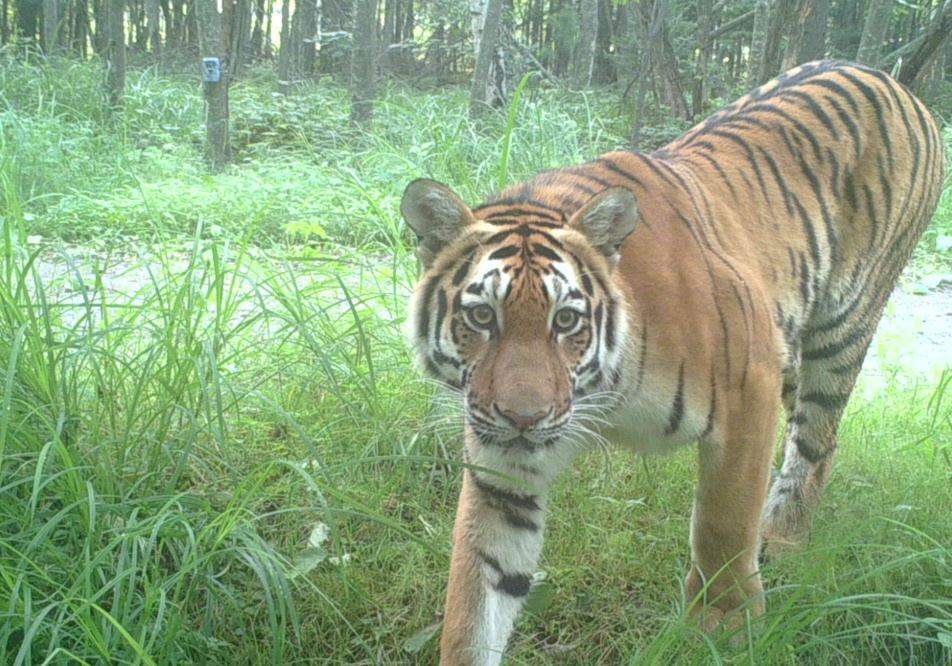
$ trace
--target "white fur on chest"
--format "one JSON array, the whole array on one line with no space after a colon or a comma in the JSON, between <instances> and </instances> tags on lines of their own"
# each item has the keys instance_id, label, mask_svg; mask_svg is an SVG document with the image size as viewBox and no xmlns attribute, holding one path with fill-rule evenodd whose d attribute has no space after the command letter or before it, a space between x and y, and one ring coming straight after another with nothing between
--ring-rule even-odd
<instances>
[{"instance_id":1,"label":"white fur on chest","mask_svg":"<svg viewBox=\"0 0 952 666\"><path fill-rule=\"evenodd\" d=\"M655 392L644 386L636 397L620 405L606 418L612 425L602 429L601 434L613 444L630 449L636 453L644 455L665 455L684 445L695 442L706 427L706 414L697 414L687 398L683 398L682 413L675 430L669 433L672 423L673 395L669 387L665 390Z\"/></svg>"}]
</instances>

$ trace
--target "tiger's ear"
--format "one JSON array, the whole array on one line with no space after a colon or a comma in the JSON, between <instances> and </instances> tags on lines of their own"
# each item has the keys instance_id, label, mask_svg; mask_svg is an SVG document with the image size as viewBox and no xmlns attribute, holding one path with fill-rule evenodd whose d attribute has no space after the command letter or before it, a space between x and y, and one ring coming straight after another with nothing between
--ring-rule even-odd
<instances>
[{"instance_id":1,"label":"tiger's ear","mask_svg":"<svg viewBox=\"0 0 952 666\"><path fill-rule=\"evenodd\" d=\"M424 266L429 268L439 250L455 238L464 227L475 222L475 217L467 205L445 185L431 179L418 179L411 182L405 190L401 203L401 212L408 225L418 237L418 254Z\"/></svg>"},{"instance_id":2,"label":"tiger's ear","mask_svg":"<svg viewBox=\"0 0 952 666\"><path fill-rule=\"evenodd\" d=\"M620 245L635 228L639 217L638 205L635 195L628 189L621 187L610 187L590 199L569 221L569 227L581 232L597 250L611 260L616 260Z\"/></svg>"}]
</instances>

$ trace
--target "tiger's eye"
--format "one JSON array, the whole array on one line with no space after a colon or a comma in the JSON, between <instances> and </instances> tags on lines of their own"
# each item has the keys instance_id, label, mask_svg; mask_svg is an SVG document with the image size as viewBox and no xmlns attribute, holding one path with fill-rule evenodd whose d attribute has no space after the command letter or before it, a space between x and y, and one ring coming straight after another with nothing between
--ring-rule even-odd
<instances>
[{"instance_id":1,"label":"tiger's eye","mask_svg":"<svg viewBox=\"0 0 952 666\"><path fill-rule=\"evenodd\" d=\"M474 307L469 310L469 315L471 320L476 326L485 328L490 326L495 321L495 314L493 309L488 305L482 304Z\"/></svg>"},{"instance_id":2,"label":"tiger's eye","mask_svg":"<svg viewBox=\"0 0 952 666\"><path fill-rule=\"evenodd\" d=\"M558 311L555 316L554 321L555 328L560 332L564 332L573 328L578 321L579 315L576 311L568 308L565 308Z\"/></svg>"}]
</instances>

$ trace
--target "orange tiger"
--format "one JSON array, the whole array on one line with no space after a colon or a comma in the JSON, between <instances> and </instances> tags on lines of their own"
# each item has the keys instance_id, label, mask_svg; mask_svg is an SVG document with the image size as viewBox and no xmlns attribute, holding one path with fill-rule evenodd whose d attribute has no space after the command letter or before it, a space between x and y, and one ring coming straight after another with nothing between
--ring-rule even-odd
<instances>
[{"instance_id":1,"label":"orange tiger","mask_svg":"<svg viewBox=\"0 0 952 666\"><path fill-rule=\"evenodd\" d=\"M803 539L831 468L838 424L891 290L937 205L946 170L944 143L928 111L908 91L882 72L842 62L815 62L795 68L727 106L667 146L648 155L616 151L577 166L543 172L471 209L446 186L425 178L409 183L400 212L417 237L424 271L411 299L408 334L417 358L431 376L459 390L465 402L464 461L502 475L465 469L455 525L440 663L446 666L498 665L541 554L547 489L592 437L603 437L643 453L662 453L698 441L700 468L690 531L692 561L684 591L705 630L737 624L741 605L757 616L765 608L757 561L760 544L796 544ZM781 404L786 415L782 468L767 493Z\"/></svg>"}]
</instances>

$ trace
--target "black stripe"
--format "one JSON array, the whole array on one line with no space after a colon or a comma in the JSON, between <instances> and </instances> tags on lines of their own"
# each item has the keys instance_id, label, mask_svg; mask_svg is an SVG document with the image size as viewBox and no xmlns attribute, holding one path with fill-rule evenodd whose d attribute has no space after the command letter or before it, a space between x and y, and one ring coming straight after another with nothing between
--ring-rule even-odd
<instances>
[{"instance_id":1,"label":"black stripe","mask_svg":"<svg viewBox=\"0 0 952 666\"><path fill-rule=\"evenodd\" d=\"M831 256L831 261L835 261L837 255L838 241L834 222L822 190L820 182L813 170L805 160L801 158L800 163L802 171L807 177L814 195L820 206L821 214L825 227L828 245Z\"/></svg>"},{"instance_id":2,"label":"black stripe","mask_svg":"<svg viewBox=\"0 0 952 666\"><path fill-rule=\"evenodd\" d=\"M800 202L798 198L794 197L793 201L796 207L806 233L810 248L810 252L814 267L819 267L821 260L821 253L814 226L807 211Z\"/></svg>"},{"instance_id":3,"label":"black stripe","mask_svg":"<svg viewBox=\"0 0 952 666\"><path fill-rule=\"evenodd\" d=\"M857 77L842 70L838 73L856 86L872 105L876 114L881 137L882 138L890 168L894 168L894 160L891 140L888 127L885 120L884 112L881 101L872 88Z\"/></svg>"},{"instance_id":4,"label":"black stripe","mask_svg":"<svg viewBox=\"0 0 952 666\"><path fill-rule=\"evenodd\" d=\"M854 211L858 211L858 199L855 182L852 171L847 170L844 181L846 196L852 210Z\"/></svg>"},{"instance_id":5,"label":"black stripe","mask_svg":"<svg viewBox=\"0 0 952 666\"><path fill-rule=\"evenodd\" d=\"M614 349L616 340L615 329L615 322L614 315L615 303L611 300L607 306L606 310L605 325L605 333L604 338L607 351L611 351ZM597 307L601 308L601 304Z\"/></svg>"},{"instance_id":6,"label":"black stripe","mask_svg":"<svg viewBox=\"0 0 952 666\"><path fill-rule=\"evenodd\" d=\"M529 511L536 511L540 509L537 501L538 497L534 495L522 495L502 489L492 485L484 480L481 475L472 470L468 470L472 479L478 490L491 500L497 502L501 505Z\"/></svg>"},{"instance_id":7,"label":"black stripe","mask_svg":"<svg viewBox=\"0 0 952 666\"><path fill-rule=\"evenodd\" d=\"M819 360L833 357L867 337L869 333L865 327L860 327L837 342L826 345L810 350L804 350L802 356L802 360Z\"/></svg>"},{"instance_id":8,"label":"black stripe","mask_svg":"<svg viewBox=\"0 0 952 666\"><path fill-rule=\"evenodd\" d=\"M853 110L854 114L859 114L859 107L855 98L851 92L841 85L829 79L814 79L816 80L805 81L803 85L808 86L814 85L822 87L838 95L847 101Z\"/></svg>"},{"instance_id":9,"label":"black stripe","mask_svg":"<svg viewBox=\"0 0 952 666\"><path fill-rule=\"evenodd\" d=\"M613 185L609 182L589 172L586 168L589 165L579 165L581 166L569 167L560 170L564 173L588 179L607 189ZM581 184L573 183L572 185L581 189L584 188Z\"/></svg>"},{"instance_id":10,"label":"black stripe","mask_svg":"<svg viewBox=\"0 0 952 666\"><path fill-rule=\"evenodd\" d=\"M870 229L871 239L874 240L878 237L879 223L874 194L868 184L864 183L863 185L863 189L866 201L866 205L868 213L867 217L870 224Z\"/></svg>"},{"instance_id":11,"label":"black stripe","mask_svg":"<svg viewBox=\"0 0 952 666\"><path fill-rule=\"evenodd\" d=\"M696 154L710 163L728 187L732 196L736 201L737 195L733 185L721 166L716 160L706 153L702 152L697 152Z\"/></svg>"},{"instance_id":12,"label":"black stripe","mask_svg":"<svg viewBox=\"0 0 952 666\"><path fill-rule=\"evenodd\" d=\"M488 221L502 217L532 216L556 222L560 219L546 212L535 211L524 208L514 207L498 212L489 214L484 220Z\"/></svg>"},{"instance_id":13,"label":"black stripe","mask_svg":"<svg viewBox=\"0 0 952 666\"><path fill-rule=\"evenodd\" d=\"M850 394L840 395L817 391L800 395L800 401L804 403L810 403L831 411L835 411L843 409L848 402Z\"/></svg>"},{"instance_id":14,"label":"black stripe","mask_svg":"<svg viewBox=\"0 0 952 666\"><path fill-rule=\"evenodd\" d=\"M524 196L520 196L499 198L492 198L485 203L473 209L472 212L475 213L487 208L499 206L517 206L521 204L531 206L553 212L560 216L562 212L559 208L552 206L542 201L535 199L528 195ZM538 211L531 214L539 215Z\"/></svg>"},{"instance_id":15,"label":"black stripe","mask_svg":"<svg viewBox=\"0 0 952 666\"><path fill-rule=\"evenodd\" d=\"M591 161L592 164L598 164L603 166L610 171L622 176L628 180L640 186L644 185L640 179L632 173L619 166L613 161L606 158L597 158Z\"/></svg>"},{"instance_id":16,"label":"black stripe","mask_svg":"<svg viewBox=\"0 0 952 666\"><path fill-rule=\"evenodd\" d=\"M714 369L712 365L711 376L711 381L710 385L711 399L705 427L698 439L703 439L709 435L713 431L716 408L716 385Z\"/></svg>"},{"instance_id":17,"label":"black stripe","mask_svg":"<svg viewBox=\"0 0 952 666\"><path fill-rule=\"evenodd\" d=\"M507 511L504 511L503 516L504 520L513 528L527 531L536 532L540 531L540 526L534 521L519 514Z\"/></svg>"},{"instance_id":18,"label":"black stripe","mask_svg":"<svg viewBox=\"0 0 952 666\"><path fill-rule=\"evenodd\" d=\"M807 441L797 436L794 440L798 453L811 464L815 464L826 458L829 452L827 451L822 452L814 450Z\"/></svg>"},{"instance_id":19,"label":"black stripe","mask_svg":"<svg viewBox=\"0 0 952 666\"><path fill-rule=\"evenodd\" d=\"M822 150L818 141L812 131L801 122L782 109L772 104L767 104L761 103L747 109L746 113L762 113L779 116L806 138L810 144L818 160L822 163Z\"/></svg>"},{"instance_id":20,"label":"black stripe","mask_svg":"<svg viewBox=\"0 0 952 666\"><path fill-rule=\"evenodd\" d=\"M812 295L810 285L810 272L807 263L806 257L804 253L800 251L799 256L799 283L804 309L808 309L812 299Z\"/></svg>"},{"instance_id":21,"label":"black stripe","mask_svg":"<svg viewBox=\"0 0 952 666\"><path fill-rule=\"evenodd\" d=\"M493 586L496 590L515 597L523 597L527 595L531 586L531 577L526 574L509 574L505 572L497 559L481 550L476 550L478 556L491 568L500 575L500 580Z\"/></svg>"},{"instance_id":22,"label":"black stripe","mask_svg":"<svg viewBox=\"0 0 952 666\"><path fill-rule=\"evenodd\" d=\"M854 152L857 160L860 158L862 149L862 141L859 129L851 114L846 111L834 98L826 96L823 98L832 106L840 120L847 128L854 142Z\"/></svg>"},{"instance_id":23,"label":"black stripe","mask_svg":"<svg viewBox=\"0 0 952 666\"><path fill-rule=\"evenodd\" d=\"M716 130L711 133L722 137L739 145L745 150L748 161L756 176L762 193L768 205L771 205L771 201L762 172L750 145L746 140L734 133L723 130Z\"/></svg>"},{"instance_id":24,"label":"black stripe","mask_svg":"<svg viewBox=\"0 0 952 666\"><path fill-rule=\"evenodd\" d=\"M679 429L684 410L684 367L686 363L682 360L679 372L678 386L674 398L669 419L669 423L663 433L668 436L673 434Z\"/></svg>"},{"instance_id":25,"label":"black stripe","mask_svg":"<svg viewBox=\"0 0 952 666\"><path fill-rule=\"evenodd\" d=\"M516 245L511 245L509 246L503 247L496 250L491 253L488 258L491 260L496 260L508 258L520 252L521 247Z\"/></svg>"},{"instance_id":26,"label":"black stripe","mask_svg":"<svg viewBox=\"0 0 952 666\"><path fill-rule=\"evenodd\" d=\"M862 368L865 358L865 354L861 354L852 360L831 369L830 370L831 373L842 376L850 376L857 372Z\"/></svg>"},{"instance_id":27,"label":"black stripe","mask_svg":"<svg viewBox=\"0 0 952 666\"><path fill-rule=\"evenodd\" d=\"M428 336L431 312L430 310L432 297L434 292L439 285L440 276L438 275L431 278L424 289L422 300L422 304L417 322L417 337L424 338Z\"/></svg>"},{"instance_id":28,"label":"black stripe","mask_svg":"<svg viewBox=\"0 0 952 666\"><path fill-rule=\"evenodd\" d=\"M790 191L787 186L779 168L775 160L762 147L758 146L758 150L767 162L776 183L781 192L788 215L792 217L794 213L793 207L791 201L792 196Z\"/></svg>"},{"instance_id":29,"label":"black stripe","mask_svg":"<svg viewBox=\"0 0 952 666\"><path fill-rule=\"evenodd\" d=\"M552 250L546 246L539 243L532 243L532 249L534 253L547 259L554 262L561 262L562 258Z\"/></svg>"},{"instance_id":30,"label":"black stripe","mask_svg":"<svg viewBox=\"0 0 952 666\"><path fill-rule=\"evenodd\" d=\"M647 354L647 326L646 322L642 322L641 350L638 365L636 383L634 391L637 395L641 387L643 382L646 364Z\"/></svg>"},{"instance_id":31,"label":"black stripe","mask_svg":"<svg viewBox=\"0 0 952 666\"><path fill-rule=\"evenodd\" d=\"M786 90L780 97L793 97L804 101L809 109L829 131L834 141L839 141L839 134L831 118L817 102L814 96L800 90Z\"/></svg>"},{"instance_id":32,"label":"black stripe","mask_svg":"<svg viewBox=\"0 0 952 666\"><path fill-rule=\"evenodd\" d=\"M454 275L452 281L452 286L459 286L467 275L471 267L475 251L472 251L461 263Z\"/></svg>"}]
</instances>

